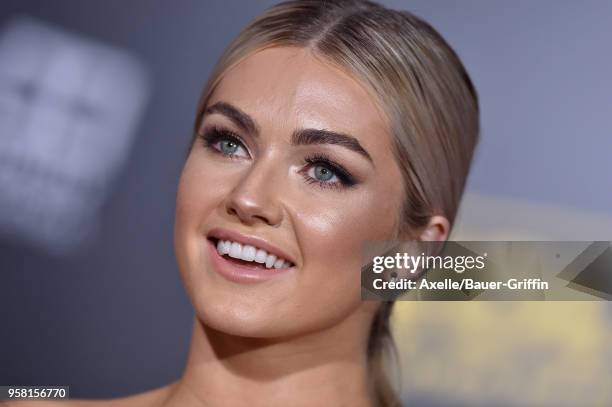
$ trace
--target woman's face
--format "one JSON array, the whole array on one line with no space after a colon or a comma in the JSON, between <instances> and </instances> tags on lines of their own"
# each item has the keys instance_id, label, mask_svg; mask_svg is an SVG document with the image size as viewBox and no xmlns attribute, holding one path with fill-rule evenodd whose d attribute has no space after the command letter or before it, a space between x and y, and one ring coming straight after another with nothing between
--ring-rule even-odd
<instances>
[{"instance_id":1,"label":"woman's face","mask_svg":"<svg viewBox=\"0 0 612 407\"><path fill-rule=\"evenodd\" d=\"M399 168L392 155L392 141L387 122L373 96L357 81L342 70L322 60L307 49L277 47L255 52L227 71L211 96L199 128L199 135L186 162L178 188L175 230L175 251L184 283L200 320L213 328L232 334L255 337L285 336L311 332L333 326L350 315L367 318L372 316L372 303L360 301L361 250L364 240L393 239L404 192Z\"/></svg>"}]
</instances>

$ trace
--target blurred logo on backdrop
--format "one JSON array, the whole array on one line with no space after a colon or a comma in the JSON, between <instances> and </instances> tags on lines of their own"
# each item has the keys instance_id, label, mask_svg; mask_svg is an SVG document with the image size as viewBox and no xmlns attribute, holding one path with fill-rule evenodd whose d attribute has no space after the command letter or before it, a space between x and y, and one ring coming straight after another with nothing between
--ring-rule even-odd
<instances>
[{"instance_id":1,"label":"blurred logo on backdrop","mask_svg":"<svg viewBox=\"0 0 612 407\"><path fill-rule=\"evenodd\" d=\"M98 213L128 155L149 94L146 70L133 56L122 50L31 18L22 17L11 20L0 32L0 233L11 239L27 242L54 254L73 254L95 235Z\"/></svg>"}]
</instances>

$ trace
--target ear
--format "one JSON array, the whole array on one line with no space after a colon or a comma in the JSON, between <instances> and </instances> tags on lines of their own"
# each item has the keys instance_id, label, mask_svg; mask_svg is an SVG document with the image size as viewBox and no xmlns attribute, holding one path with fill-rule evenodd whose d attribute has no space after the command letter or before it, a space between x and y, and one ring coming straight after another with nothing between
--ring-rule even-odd
<instances>
[{"instance_id":1,"label":"ear","mask_svg":"<svg viewBox=\"0 0 612 407\"><path fill-rule=\"evenodd\" d=\"M450 224L448 220L444 217L439 215L433 215L430 219L429 223L423 230L420 235L420 240L425 241L446 241L448 237L450 230Z\"/></svg>"}]
</instances>

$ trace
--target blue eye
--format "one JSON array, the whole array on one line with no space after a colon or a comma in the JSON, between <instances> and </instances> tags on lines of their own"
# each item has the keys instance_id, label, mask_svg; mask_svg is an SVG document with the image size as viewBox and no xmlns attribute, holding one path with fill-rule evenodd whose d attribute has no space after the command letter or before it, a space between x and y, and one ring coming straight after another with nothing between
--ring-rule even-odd
<instances>
[{"instance_id":1,"label":"blue eye","mask_svg":"<svg viewBox=\"0 0 612 407\"><path fill-rule=\"evenodd\" d=\"M223 138L223 135L220 140L212 144L213 149L214 148L222 154L227 156L249 158L249 155L242 143L231 138Z\"/></svg>"},{"instance_id":2,"label":"blue eye","mask_svg":"<svg viewBox=\"0 0 612 407\"><path fill-rule=\"evenodd\" d=\"M213 128L202 135L201 136L204 141L206 147L224 156L235 158L251 158L243 143L237 135L229 130Z\"/></svg>"},{"instance_id":3,"label":"blue eye","mask_svg":"<svg viewBox=\"0 0 612 407\"><path fill-rule=\"evenodd\" d=\"M308 172L308 175L315 179L319 181L326 182L337 182L337 177L333 170L324 165L314 165Z\"/></svg>"},{"instance_id":4,"label":"blue eye","mask_svg":"<svg viewBox=\"0 0 612 407\"><path fill-rule=\"evenodd\" d=\"M340 189L353 187L357 184L357 180L346 170L340 165L323 155L318 154L311 157L306 158L307 165L305 169L302 173L308 183L315 183L324 188L336 188Z\"/></svg>"},{"instance_id":5,"label":"blue eye","mask_svg":"<svg viewBox=\"0 0 612 407\"><path fill-rule=\"evenodd\" d=\"M232 155L236 153L236 151L240 148L239 144L232 140L223 140L218 142L219 146L219 150L223 153L228 155Z\"/></svg>"}]
</instances>

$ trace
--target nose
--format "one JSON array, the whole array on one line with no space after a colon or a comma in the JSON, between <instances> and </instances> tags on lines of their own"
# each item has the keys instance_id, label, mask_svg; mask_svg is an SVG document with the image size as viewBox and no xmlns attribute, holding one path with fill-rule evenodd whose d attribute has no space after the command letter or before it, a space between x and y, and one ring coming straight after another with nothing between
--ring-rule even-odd
<instances>
[{"instance_id":1,"label":"nose","mask_svg":"<svg viewBox=\"0 0 612 407\"><path fill-rule=\"evenodd\" d=\"M278 165L274 165L270 162L260 161L252 165L232 190L225 201L226 211L229 215L237 217L242 223L250 225L258 223L263 223L272 226L277 226L281 223L283 216L282 206L279 199L280 190L282 184L276 175L278 175Z\"/></svg>"}]
</instances>

